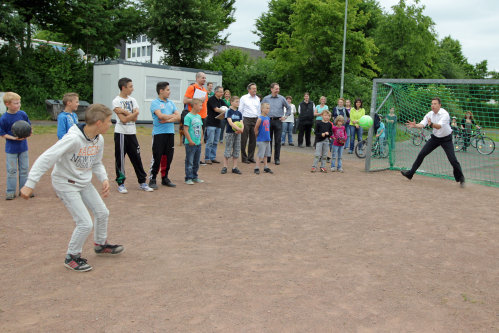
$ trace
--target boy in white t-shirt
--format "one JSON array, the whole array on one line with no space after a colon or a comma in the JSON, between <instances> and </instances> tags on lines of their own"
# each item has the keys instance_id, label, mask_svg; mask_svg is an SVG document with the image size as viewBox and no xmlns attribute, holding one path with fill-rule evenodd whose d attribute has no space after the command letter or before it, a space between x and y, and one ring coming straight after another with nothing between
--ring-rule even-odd
<instances>
[{"instance_id":1,"label":"boy in white t-shirt","mask_svg":"<svg viewBox=\"0 0 499 333\"><path fill-rule=\"evenodd\" d=\"M120 90L120 94L112 101L113 110L117 116L114 135L115 147L116 171L116 180L118 184L118 191L123 194L129 193L124 184L126 177L124 163L126 153L128 155L136 173L139 184L139 189L148 192L154 191L146 184L146 173L143 167L140 155L140 147L136 135L136 129L135 122L137 119L139 112L137 101L130 96L134 89L133 84L131 79L125 77L118 80L118 86Z\"/></svg>"}]
</instances>

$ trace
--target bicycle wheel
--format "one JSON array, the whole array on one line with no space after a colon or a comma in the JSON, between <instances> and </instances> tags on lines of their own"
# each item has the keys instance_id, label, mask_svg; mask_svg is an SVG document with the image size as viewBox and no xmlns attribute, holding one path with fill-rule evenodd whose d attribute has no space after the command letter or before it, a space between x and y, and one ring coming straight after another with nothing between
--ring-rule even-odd
<instances>
[{"instance_id":1,"label":"bicycle wheel","mask_svg":"<svg viewBox=\"0 0 499 333\"><path fill-rule=\"evenodd\" d=\"M493 140L489 138L484 136L485 137L482 137L476 141L477 145L476 147L479 153L480 153L484 155L489 155L493 153L495 149L495 144Z\"/></svg>"},{"instance_id":2,"label":"bicycle wheel","mask_svg":"<svg viewBox=\"0 0 499 333\"><path fill-rule=\"evenodd\" d=\"M464 147L464 139L462 136L458 135L456 135L455 137L454 135L453 141L454 149L456 152L461 151Z\"/></svg>"},{"instance_id":3,"label":"bicycle wheel","mask_svg":"<svg viewBox=\"0 0 499 333\"><path fill-rule=\"evenodd\" d=\"M363 141L358 142L356 146L355 147L355 153L358 158L365 158L366 156L367 141L365 140L361 140Z\"/></svg>"},{"instance_id":4,"label":"bicycle wheel","mask_svg":"<svg viewBox=\"0 0 499 333\"><path fill-rule=\"evenodd\" d=\"M418 136L414 136L412 141L415 146L417 146L421 145L421 144L423 140L423 136L421 135L416 135Z\"/></svg>"},{"instance_id":5,"label":"bicycle wheel","mask_svg":"<svg viewBox=\"0 0 499 333\"><path fill-rule=\"evenodd\" d=\"M478 149L477 146L478 142L481 141L482 137L481 135L472 135L474 136L470 136L470 138L469 138L471 146L473 146L473 147Z\"/></svg>"},{"instance_id":6,"label":"bicycle wheel","mask_svg":"<svg viewBox=\"0 0 499 333\"><path fill-rule=\"evenodd\" d=\"M389 149L388 142L385 140L383 144L383 149L382 158L387 158L389 154Z\"/></svg>"}]
</instances>

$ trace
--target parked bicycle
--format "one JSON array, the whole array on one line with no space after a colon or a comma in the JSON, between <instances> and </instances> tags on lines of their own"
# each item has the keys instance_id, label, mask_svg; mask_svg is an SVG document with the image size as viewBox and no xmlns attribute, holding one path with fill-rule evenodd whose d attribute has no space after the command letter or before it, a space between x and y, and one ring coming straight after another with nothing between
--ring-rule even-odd
<instances>
[{"instance_id":1,"label":"parked bicycle","mask_svg":"<svg viewBox=\"0 0 499 333\"><path fill-rule=\"evenodd\" d=\"M409 131L408 132L412 139L412 143L416 146L420 146L423 141L426 142L430 139L431 135L422 129L421 130Z\"/></svg>"},{"instance_id":2,"label":"parked bicycle","mask_svg":"<svg viewBox=\"0 0 499 333\"><path fill-rule=\"evenodd\" d=\"M383 140L383 149L381 149L381 146L379 142L379 139L376 139L373 143L371 150L371 157L374 158L384 158L388 157L389 153L389 149L387 140ZM365 158L366 156L367 143L367 139L364 139L357 143L354 150L357 157L360 158Z\"/></svg>"},{"instance_id":3,"label":"parked bicycle","mask_svg":"<svg viewBox=\"0 0 499 333\"><path fill-rule=\"evenodd\" d=\"M468 138L469 141L469 145L477 149L479 153L484 155L488 155L492 154L495 150L495 142L489 137L485 136L485 132L481 132L481 129L476 129L467 139L466 134L462 132L456 132L453 138L454 142L454 151L462 151L465 147L465 143Z\"/></svg>"}]
</instances>

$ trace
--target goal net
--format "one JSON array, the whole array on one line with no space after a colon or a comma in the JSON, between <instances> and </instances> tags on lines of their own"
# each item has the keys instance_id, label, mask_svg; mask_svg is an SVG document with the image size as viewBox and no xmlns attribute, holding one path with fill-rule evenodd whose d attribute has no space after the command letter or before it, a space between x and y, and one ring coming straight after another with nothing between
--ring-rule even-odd
<instances>
[{"instance_id":1,"label":"goal net","mask_svg":"<svg viewBox=\"0 0 499 333\"><path fill-rule=\"evenodd\" d=\"M431 128L422 129L407 129L404 123L415 120L418 124L431 109L431 99L438 96L441 100L442 107L449 112L453 134L453 141L457 159L460 163L467 181L481 183L493 186L499 186L499 108L499 80L440 80L374 79L373 84L370 115L374 118L376 113L381 116L384 127L384 145L375 134L381 132L373 127L369 130L368 142L366 149L366 171L410 169L417 155L431 135ZM426 158L416 173L441 178L453 179L452 168L443 150L440 146Z\"/></svg>"}]
</instances>

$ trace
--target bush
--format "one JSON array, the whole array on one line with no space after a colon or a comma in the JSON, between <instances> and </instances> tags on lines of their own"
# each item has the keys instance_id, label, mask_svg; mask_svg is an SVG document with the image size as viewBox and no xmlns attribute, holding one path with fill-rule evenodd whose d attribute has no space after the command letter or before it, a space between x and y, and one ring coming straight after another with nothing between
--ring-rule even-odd
<instances>
[{"instance_id":1,"label":"bush","mask_svg":"<svg viewBox=\"0 0 499 333\"><path fill-rule=\"evenodd\" d=\"M21 54L17 49L7 45L0 49L0 91L13 91L22 96L22 109L27 112L31 119L49 119L50 115L46 112L45 99L61 99L66 92L76 92L80 95L80 99L92 103L93 75L93 64L84 62L78 53L72 49L62 53L47 45L43 45L35 49L28 50Z\"/></svg>"}]
</instances>

